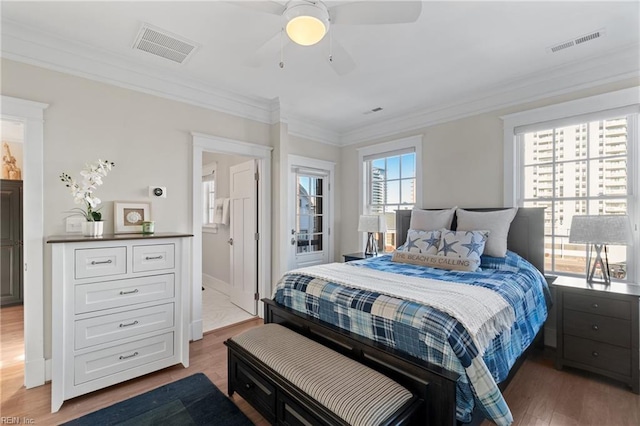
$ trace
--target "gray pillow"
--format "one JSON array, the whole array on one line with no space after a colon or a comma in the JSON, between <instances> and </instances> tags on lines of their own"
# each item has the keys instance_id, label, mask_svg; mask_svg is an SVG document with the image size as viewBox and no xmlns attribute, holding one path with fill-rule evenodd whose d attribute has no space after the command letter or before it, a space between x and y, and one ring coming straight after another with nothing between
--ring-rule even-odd
<instances>
[{"instance_id":1,"label":"gray pillow","mask_svg":"<svg viewBox=\"0 0 640 426\"><path fill-rule=\"evenodd\" d=\"M507 250L507 238L510 226L517 212L517 207L503 210L484 212L473 212L458 208L456 211L457 221L457 231L463 231L486 230L490 232L485 246L484 254L495 257L505 257Z\"/></svg>"},{"instance_id":2,"label":"gray pillow","mask_svg":"<svg viewBox=\"0 0 640 426\"><path fill-rule=\"evenodd\" d=\"M451 223L457 207L450 208L452 209L438 210L427 210L413 209L411 214L410 225L409 229L424 231L431 231L443 229L451 229Z\"/></svg>"}]
</instances>

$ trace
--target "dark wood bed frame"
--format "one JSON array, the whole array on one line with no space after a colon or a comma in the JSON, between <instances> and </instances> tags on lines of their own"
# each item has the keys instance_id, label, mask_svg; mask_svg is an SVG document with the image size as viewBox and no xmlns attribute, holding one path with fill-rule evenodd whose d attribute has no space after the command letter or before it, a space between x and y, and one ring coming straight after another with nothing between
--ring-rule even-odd
<instances>
[{"instance_id":1,"label":"dark wood bed frame","mask_svg":"<svg viewBox=\"0 0 640 426\"><path fill-rule=\"evenodd\" d=\"M269 299L263 299L265 306L265 323L278 323L286 326L325 345L386 374L413 392L425 402L423 409L422 424L437 425L456 425L456 383L458 375L420 359L413 357L369 339L357 335L280 305ZM530 262L544 273L544 208L520 208L511 224L508 236L508 249L517 253ZM396 220L397 245L404 243L409 226L411 210L397 211ZM508 378L499 385L501 392L505 389L528 354L528 350L520 356L511 370ZM479 412L474 412L473 424L480 424L483 419ZM488 211L503 210L500 208L485 208L481 209L465 209L473 211ZM541 341L541 331L535 340ZM456 227L455 217L451 229Z\"/></svg>"}]
</instances>

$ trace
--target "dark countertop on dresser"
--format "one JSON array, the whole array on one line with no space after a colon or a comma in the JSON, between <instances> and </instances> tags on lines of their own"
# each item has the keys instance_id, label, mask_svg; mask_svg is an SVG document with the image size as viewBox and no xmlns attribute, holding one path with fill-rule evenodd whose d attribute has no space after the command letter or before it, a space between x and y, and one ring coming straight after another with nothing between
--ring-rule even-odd
<instances>
[{"instance_id":1,"label":"dark countertop on dresser","mask_svg":"<svg viewBox=\"0 0 640 426\"><path fill-rule=\"evenodd\" d=\"M174 232L158 232L151 234L134 233L122 234L106 234L102 236L96 237L83 236L78 234L72 235L51 236L47 239L46 243L62 243L81 242L104 241L138 240L142 240L166 238L172 238L193 237L193 234L180 233Z\"/></svg>"}]
</instances>

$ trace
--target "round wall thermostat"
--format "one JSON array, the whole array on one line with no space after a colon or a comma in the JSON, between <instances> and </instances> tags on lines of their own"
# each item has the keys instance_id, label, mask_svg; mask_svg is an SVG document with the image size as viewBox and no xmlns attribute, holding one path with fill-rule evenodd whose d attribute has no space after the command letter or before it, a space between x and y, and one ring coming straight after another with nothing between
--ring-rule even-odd
<instances>
[{"instance_id":1,"label":"round wall thermostat","mask_svg":"<svg viewBox=\"0 0 640 426\"><path fill-rule=\"evenodd\" d=\"M157 187L153 189L153 191L154 195L159 197L163 195L163 189L158 187Z\"/></svg>"}]
</instances>

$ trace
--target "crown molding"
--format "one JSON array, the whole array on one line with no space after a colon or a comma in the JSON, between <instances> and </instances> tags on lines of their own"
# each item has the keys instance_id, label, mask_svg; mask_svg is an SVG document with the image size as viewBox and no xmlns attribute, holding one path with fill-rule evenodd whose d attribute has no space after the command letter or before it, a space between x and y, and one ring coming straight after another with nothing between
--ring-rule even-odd
<instances>
[{"instance_id":1,"label":"crown molding","mask_svg":"<svg viewBox=\"0 0 640 426\"><path fill-rule=\"evenodd\" d=\"M188 79L171 72L160 72L156 69L136 64L124 57L102 49L98 49L78 42L49 34L5 19L2 23L2 48L0 56L9 59L145 93L202 107L264 123L271 124L271 105L268 100L257 97L251 97L213 87L194 80Z\"/></svg>"},{"instance_id":2,"label":"crown molding","mask_svg":"<svg viewBox=\"0 0 640 426\"><path fill-rule=\"evenodd\" d=\"M401 133L408 132L451 121L487 112L510 107L622 80L640 76L639 52L640 45L634 44L600 56L588 58L582 61L577 61L542 72L532 73L491 87L450 104L439 107L426 109L402 116L396 116L384 121L343 132L340 140L342 147L387 137ZM613 68L610 64L617 64Z\"/></svg>"},{"instance_id":3,"label":"crown molding","mask_svg":"<svg viewBox=\"0 0 640 426\"><path fill-rule=\"evenodd\" d=\"M1 57L193 105L268 124L287 123L290 134L334 146L345 146L380 139L450 121L621 80L640 76L638 56L640 46L636 44L599 56L577 61L542 72L533 73L492 86L445 105L423 109L352 129L336 129L324 124L318 124L305 117L298 117L277 99L266 99L244 95L220 89L169 71L163 71L137 64L120 55L56 36L4 19L2 23L2 44Z\"/></svg>"}]
</instances>

